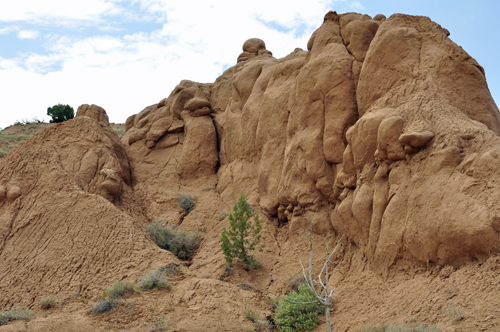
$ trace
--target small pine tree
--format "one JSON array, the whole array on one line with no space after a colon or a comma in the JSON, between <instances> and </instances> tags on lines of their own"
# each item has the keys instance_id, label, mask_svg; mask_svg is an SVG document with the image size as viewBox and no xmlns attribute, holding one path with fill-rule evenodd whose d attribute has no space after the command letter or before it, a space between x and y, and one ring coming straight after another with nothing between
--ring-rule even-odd
<instances>
[{"instance_id":1,"label":"small pine tree","mask_svg":"<svg viewBox=\"0 0 500 332\"><path fill-rule=\"evenodd\" d=\"M251 209L245 198L244 194L241 194L239 201L233 206L233 212L229 216L230 224L231 228L229 230L223 229L221 236L221 246L225 256L226 262L230 268L234 258L238 258L242 260L246 267L258 268L258 265L253 255L249 254L250 251L254 251L257 247L261 253L264 245L258 247L261 237L260 232L262 227L259 220L258 214L253 214ZM250 220L253 215L254 223Z\"/></svg>"}]
</instances>

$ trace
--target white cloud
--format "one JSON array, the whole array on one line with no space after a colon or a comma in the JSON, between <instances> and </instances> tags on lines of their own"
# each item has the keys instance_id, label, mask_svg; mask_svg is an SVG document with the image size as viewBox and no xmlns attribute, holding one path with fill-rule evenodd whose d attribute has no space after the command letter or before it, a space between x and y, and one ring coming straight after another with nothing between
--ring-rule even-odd
<instances>
[{"instance_id":1,"label":"white cloud","mask_svg":"<svg viewBox=\"0 0 500 332\"><path fill-rule=\"evenodd\" d=\"M74 24L81 21L89 21L94 22L103 15L116 15L121 13L122 9L116 5L116 1L104 0L66 1L68 0L18 0L14 1L6 0L0 0L0 8L9 9L0 11L0 21L6 22L21 21L50 24L52 25L61 24Z\"/></svg>"},{"instance_id":2,"label":"white cloud","mask_svg":"<svg viewBox=\"0 0 500 332\"><path fill-rule=\"evenodd\" d=\"M201 82L212 82L222 73L223 67L234 65L245 40L256 37L264 40L268 50L272 51L275 57L284 57L298 47L305 48L312 32L322 24L324 15L331 9L332 1L322 0L310 1L306 7L302 1L279 1L257 0L251 2L209 1L132 0L143 12L127 13L123 10L125 2L97 0L90 0L87 5L80 4L81 16L66 7L67 1L61 1L62 8L54 12L37 4L31 13L18 11L13 17L25 17L28 21L56 15L63 15L65 19L72 17L77 20L94 15L109 15L115 10L121 11L125 17L140 16L146 19L153 17L163 23L162 29L151 32L140 32L116 37L106 36L80 37L80 38L52 35L45 39L48 54L25 53L22 57L11 59L0 59L0 89L4 106L14 111L0 117L0 126L7 126L16 120L44 116L48 107L58 103L69 104L75 108L84 103L94 103L105 108L112 122L124 122L128 116L139 112L145 107L167 97L173 88L183 79ZM49 1L49 8L59 1ZM96 26L108 26L97 21ZM279 31L271 27L276 25L280 27ZM348 4L341 0L337 3Z\"/></svg>"},{"instance_id":3,"label":"white cloud","mask_svg":"<svg viewBox=\"0 0 500 332\"><path fill-rule=\"evenodd\" d=\"M18 31L19 29L19 27L15 26L8 26L4 28L0 28L0 35L2 34L6 34L14 31Z\"/></svg>"},{"instance_id":4,"label":"white cloud","mask_svg":"<svg viewBox=\"0 0 500 332\"><path fill-rule=\"evenodd\" d=\"M39 33L38 31L34 30L22 30L18 33L17 37L20 39L35 39L38 37Z\"/></svg>"}]
</instances>

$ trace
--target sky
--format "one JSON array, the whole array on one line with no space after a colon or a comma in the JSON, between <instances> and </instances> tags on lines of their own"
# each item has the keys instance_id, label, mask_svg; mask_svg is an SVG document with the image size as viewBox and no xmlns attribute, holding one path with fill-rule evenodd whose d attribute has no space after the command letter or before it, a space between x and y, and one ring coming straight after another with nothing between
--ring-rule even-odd
<instances>
[{"instance_id":1,"label":"sky","mask_svg":"<svg viewBox=\"0 0 500 332\"><path fill-rule=\"evenodd\" d=\"M250 38L261 38L276 58L284 57L298 47L305 49L310 35L322 24L324 15L331 9L339 13L358 12L374 16L379 13L388 16L397 13L427 16L451 32L450 38L461 46L485 68L488 85L495 101L500 103L500 65L497 57L500 52L500 29L496 22L500 7L499 0L309 0L305 1L259 0L246 1L224 0L83 0L0 0L0 129L19 121L36 119L48 121L47 108L57 104L68 104L76 110L80 104L97 104L106 110L111 122L122 123L130 116L168 96L178 83L184 79L205 83L212 82L228 68L234 65L244 42Z\"/></svg>"}]
</instances>

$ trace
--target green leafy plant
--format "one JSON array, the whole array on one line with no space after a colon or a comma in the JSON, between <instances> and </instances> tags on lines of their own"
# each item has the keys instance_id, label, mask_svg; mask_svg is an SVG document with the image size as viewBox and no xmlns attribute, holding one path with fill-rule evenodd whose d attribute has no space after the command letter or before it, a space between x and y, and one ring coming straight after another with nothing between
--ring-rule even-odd
<instances>
[{"instance_id":1,"label":"green leafy plant","mask_svg":"<svg viewBox=\"0 0 500 332\"><path fill-rule=\"evenodd\" d=\"M52 118L49 123L57 123L64 122L66 121L74 118L74 110L71 106L67 105L57 104L47 109L47 114Z\"/></svg>"},{"instance_id":2,"label":"green leafy plant","mask_svg":"<svg viewBox=\"0 0 500 332\"><path fill-rule=\"evenodd\" d=\"M185 210L186 214L185 213L186 216L193 210L196 205L197 198L196 195L188 193L180 193L176 196L179 201L179 205Z\"/></svg>"},{"instance_id":3,"label":"green leafy plant","mask_svg":"<svg viewBox=\"0 0 500 332\"><path fill-rule=\"evenodd\" d=\"M146 291L151 289L155 287L160 288L164 288L168 289L172 286L167 280L165 268L160 268L152 272L141 277L138 286L140 290Z\"/></svg>"},{"instance_id":4,"label":"green leafy plant","mask_svg":"<svg viewBox=\"0 0 500 332\"><path fill-rule=\"evenodd\" d=\"M163 225L160 220L147 224L146 231L151 238L160 248L168 250L181 259L188 259L192 257L194 251L201 241L202 233L198 231L187 232L181 229L164 225Z\"/></svg>"},{"instance_id":5,"label":"green leafy plant","mask_svg":"<svg viewBox=\"0 0 500 332\"><path fill-rule=\"evenodd\" d=\"M17 306L12 309L8 311L0 312L0 326L6 324L10 321L19 320L28 320L32 318L34 313L30 310L22 309L21 307Z\"/></svg>"},{"instance_id":6,"label":"green leafy plant","mask_svg":"<svg viewBox=\"0 0 500 332\"><path fill-rule=\"evenodd\" d=\"M314 329L318 325L319 321L318 315L324 311L324 307L321 303L301 304L289 302L287 301L300 302L311 302L315 301L315 293L305 284L300 284L298 292L293 291L289 294L285 296L286 301L281 299L275 311L275 316L274 320L282 332L289 332Z\"/></svg>"},{"instance_id":7,"label":"green leafy plant","mask_svg":"<svg viewBox=\"0 0 500 332\"><path fill-rule=\"evenodd\" d=\"M243 194L240 195L239 201L233 206L233 213L229 214L230 225L230 229L223 228L220 240L222 249L224 253L227 265L231 266L234 259L238 258L243 261L245 267L251 267L255 269L259 266L256 261L255 257L249 253L257 248L261 253L264 245L258 246L261 238L260 232L262 227L259 220L258 214L253 213ZM253 216L253 224L251 219Z\"/></svg>"}]
</instances>

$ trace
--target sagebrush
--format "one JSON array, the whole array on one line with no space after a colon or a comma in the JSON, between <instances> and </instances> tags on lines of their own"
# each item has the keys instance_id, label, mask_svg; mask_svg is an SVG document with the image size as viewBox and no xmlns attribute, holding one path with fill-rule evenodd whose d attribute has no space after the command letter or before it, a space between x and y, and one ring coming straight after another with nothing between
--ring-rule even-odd
<instances>
[{"instance_id":1,"label":"sagebrush","mask_svg":"<svg viewBox=\"0 0 500 332\"><path fill-rule=\"evenodd\" d=\"M201 240L203 233L196 231L187 232L181 229L162 224L160 220L147 224L146 231L147 233L156 244L161 248L169 251L181 259L190 259Z\"/></svg>"},{"instance_id":2,"label":"sagebrush","mask_svg":"<svg viewBox=\"0 0 500 332\"><path fill-rule=\"evenodd\" d=\"M164 288L169 289L171 286L167 279L165 268L160 268L152 272L141 277L138 285L139 289L144 291L149 290L153 288Z\"/></svg>"},{"instance_id":3,"label":"sagebrush","mask_svg":"<svg viewBox=\"0 0 500 332\"><path fill-rule=\"evenodd\" d=\"M118 281L108 288L105 294L110 298L108 299L114 300L124 296L125 294L129 293L133 293L134 291L135 284L130 282L120 281Z\"/></svg>"},{"instance_id":4,"label":"sagebrush","mask_svg":"<svg viewBox=\"0 0 500 332\"><path fill-rule=\"evenodd\" d=\"M17 306L8 311L0 312L0 326L6 324L11 321L18 320L28 320L32 318L34 313L30 310L22 309L21 307Z\"/></svg>"},{"instance_id":5,"label":"sagebrush","mask_svg":"<svg viewBox=\"0 0 500 332\"><path fill-rule=\"evenodd\" d=\"M196 195L188 193L180 193L176 196L179 201L179 205L185 210L186 214L185 213L186 216L193 210L196 205L197 198Z\"/></svg>"}]
</instances>

